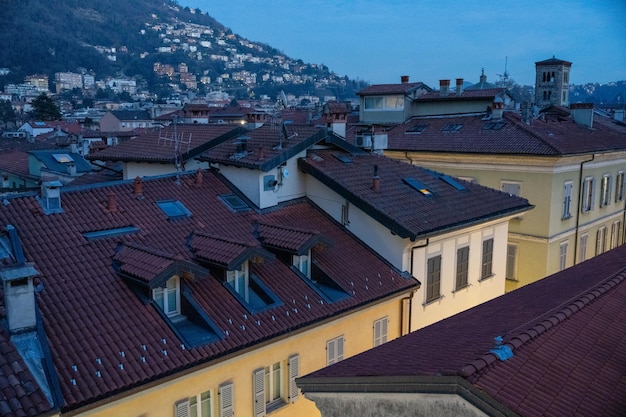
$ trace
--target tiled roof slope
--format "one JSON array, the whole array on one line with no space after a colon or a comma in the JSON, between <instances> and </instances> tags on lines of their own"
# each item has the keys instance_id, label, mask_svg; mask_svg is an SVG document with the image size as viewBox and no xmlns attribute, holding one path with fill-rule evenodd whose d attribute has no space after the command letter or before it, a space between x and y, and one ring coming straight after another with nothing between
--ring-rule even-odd
<instances>
[{"instance_id":1,"label":"tiled roof slope","mask_svg":"<svg viewBox=\"0 0 626 417\"><path fill-rule=\"evenodd\" d=\"M313 377L334 378L365 376L446 376L460 375L519 415L527 417L542 416L623 416L626 409L626 256L626 245L519 289L379 347L309 375ZM503 336L503 343L513 349L513 357L501 362L491 351L496 336Z\"/></svg>"},{"instance_id":2,"label":"tiled roof slope","mask_svg":"<svg viewBox=\"0 0 626 417\"><path fill-rule=\"evenodd\" d=\"M233 212L219 196L233 193L213 172L205 172L200 182L196 174L181 175L179 186L174 175L143 181L141 191L129 181L92 187L61 190L63 213L45 215L35 195L26 195L9 199L0 212L0 224L13 224L20 235L26 260L34 263L45 289L37 297L65 404L62 412L73 409L192 367L201 365L241 349L348 311L356 307L414 288L418 281L406 278L307 200L298 200L263 213L252 210ZM219 330L219 340L193 348L184 345L153 305L145 303L117 271L114 256L121 250L130 250L124 256L148 248L163 259L164 265L172 259L188 264L196 261L188 240L195 233L228 238L234 241L253 242L256 222L300 229L313 228L332 243L332 247L314 253L314 264L351 295L333 303L327 302L286 264L278 259L267 259L262 263L251 263L249 268L282 302L259 313L251 314L218 279L211 275L199 276L185 284L198 304ZM192 215L169 219L155 202L178 200ZM136 232L86 239L85 232L126 230L132 226ZM135 274L144 280L150 280L144 267ZM124 265L130 267L143 259L133 260L126 256ZM373 278L379 285L370 285Z\"/></svg>"},{"instance_id":3,"label":"tiled roof slope","mask_svg":"<svg viewBox=\"0 0 626 417\"><path fill-rule=\"evenodd\" d=\"M316 150L308 153L306 158L299 160L299 167L328 186L402 237L425 238L431 235L453 230L486 221L529 210L531 206L526 199L516 197L485 187L460 180L456 180L461 190L443 180L441 174L386 157L373 154L365 154L355 155L340 151ZM405 182L404 178L413 178L425 185L432 195L425 195ZM375 171L380 180L378 192L373 188Z\"/></svg>"},{"instance_id":4,"label":"tiled roof slope","mask_svg":"<svg viewBox=\"0 0 626 417\"><path fill-rule=\"evenodd\" d=\"M114 161L173 162L175 158L175 150L174 138L179 138L179 150L184 160L194 156L205 150L210 146L227 137L229 133L245 131L241 128L238 129L231 125L187 124L180 124L175 127L173 126L143 130L137 137L129 139L122 143L88 155L87 160Z\"/></svg>"},{"instance_id":5,"label":"tiled roof slope","mask_svg":"<svg viewBox=\"0 0 626 417\"><path fill-rule=\"evenodd\" d=\"M256 129L251 130L240 136L213 147L202 155L199 159L221 164L258 169L267 172L326 137L326 130L315 126L292 124L266 124Z\"/></svg>"},{"instance_id":6,"label":"tiled roof slope","mask_svg":"<svg viewBox=\"0 0 626 417\"><path fill-rule=\"evenodd\" d=\"M498 121L492 120L484 120L484 114L478 114L463 116L437 117L414 117L402 124L395 126L388 131L388 149L427 152L478 153L555 156L591 152L602 152L626 149L626 135L604 123L594 123L593 130L577 124L569 117L556 117L546 116L544 120L535 119L529 125L522 122L519 113L505 112L502 119L503 127L488 129ZM444 131L445 127L454 124L463 125L458 131ZM421 133L409 131L420 125L425 127Z\"/></svg>"}]
</instances>

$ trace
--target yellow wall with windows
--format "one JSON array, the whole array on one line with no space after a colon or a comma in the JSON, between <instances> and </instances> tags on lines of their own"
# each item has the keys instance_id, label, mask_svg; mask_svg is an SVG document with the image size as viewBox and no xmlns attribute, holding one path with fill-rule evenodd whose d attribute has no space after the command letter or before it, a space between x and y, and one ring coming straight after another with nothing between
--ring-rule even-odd
<instances>
[{"instance_id":1,"label":"yellow wall with windows","mask_svg":"<svg viewBox=\"0 0 626 417\"><path fill-rule=\"evenodd\" d=\"M113 416L162 417L175 416L175 403L210 390L212 401L212 416L219 416L218 387L225 383L234 383L234 416L253 416L253 371L280 362L282 371L281 382L281 397L287 402L288 390L288 377L287 360L292 355L299 354L299 377L326 366L326 342L343 335L344 339L344 359L374 347L374 321L384 317L388 318L387 341L401 336L402 320L402 298L407 297L407 292L387 300L304 330L295 331L285 337L261 347L254 347L247 351L197 369L186 374L152 386L149 388L139 387L139 392L105 401L96 408L89 410L80 410L79 415L98 417ZM320 415L313 402L309 401L300 394L293 404L286 404L267 414L277 417L314 417Z\"/></svg>"}]
</instances>

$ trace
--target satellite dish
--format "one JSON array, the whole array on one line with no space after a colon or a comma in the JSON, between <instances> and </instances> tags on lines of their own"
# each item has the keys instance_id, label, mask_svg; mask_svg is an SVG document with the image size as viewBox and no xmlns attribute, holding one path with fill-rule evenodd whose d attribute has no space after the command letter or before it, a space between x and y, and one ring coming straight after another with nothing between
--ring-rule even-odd
<instances>
[{"instance_id":1,"label":"satellite dish","mask_svg":"<svg viewBox=\"0 0 626 417\"><path fill-rule=\"evenodd\" d=\"M286 168L284 169L283 170L283 177L286 178L289 176L289 172Z\"/></svg>"}]
</instances>

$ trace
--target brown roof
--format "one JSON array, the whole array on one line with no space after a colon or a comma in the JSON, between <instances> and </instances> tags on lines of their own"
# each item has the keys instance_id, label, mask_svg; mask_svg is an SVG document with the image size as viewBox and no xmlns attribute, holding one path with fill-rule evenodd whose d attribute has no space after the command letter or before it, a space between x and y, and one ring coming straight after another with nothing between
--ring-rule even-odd
<instances>
[{"instance_id":1,"label":"brown roof","mask_svg":"<svg viewBox=\"0 0 626 417\"><path fill-rule=\"evenodd\" d=\"M626 406L626 299L626 245L544 279L519 289L379 347L304 377L317 382L330 378L331 383L341 384L342 378L365 376L364 381L371 377L394 376L435 377L428 380L433 384L447 377L460 376L516 414L522 416L622 416ZM503 337L503 345L512 349L513 357L501 361L493 350L496 336Z\"/></svg>"},{"instance_id":2,"label":"brown roof","mask_svg":"<svg viewBox=\"0 0 626 417\"><path fill-rule=\"evenodd\" d=\"M527 200L485 187L460 180L456 180L443 174L386 157L373 154L350 154L346 152L330 150L310 150L305 159L299 159L299 168L319 180L402 237L421 238L497 218L532 209ZM408 178L416 180L429 191L425 195L404 179ZM378 191L373 187L375 175L378 177Z\"/></svg>"},{"instance_id":3,"label":"brown roof","mask_svg":"<svg viewBox=\"0 0 626 417\"><path fill-rule=\"evenodd\" d=\"M0 223L14 225L22 240L25 259L37 268L44 289L37 298L64 401L63 412L74 409L210 361L372 302L413 289L418 283L391 266L306 199L286 203L266 213L250 209L235 212L221 198L234 192L212 172L205 172L202 181L196 181L196 175L182 174L178 186L175 175L142 181L141 192L129 181L97 186L61 189L62 213L45 215L35 194L9 198L0 211ZM346 295L340 301L329 301L280 259L265 256L263 262L251 262L249 271L273 293L274 303L264 310L252 312L235 297L219 277L201 266L205 261L194 253L197 242L190 243L190 236L221 237L236 242L250 242L261 256L268 251L255 236L256 223L281 226L291 230L314 230L333 244L322 251L312 250L316 268L333 279ZM138 289L177 264L185 286L214 329L213 338L190 348ZM163 202L174 202L186 210L184 215L171 217L158 206ZM10 359L2 349L0 370L16 376L18 370L6 367ZM196 265L194 280L183 279L189 265ZM0 350L6 346L6 331L0 327ZM227 245L216 245L215 251L228 250ZM7 389L0 373L0 389ZM203 246L209 255L216 257L213 250ZM8 383L14 389L18 389L18 383ZM5 306L0 294L0 310ZM16 397L15 408L22 397Z\"/></svg>"}]
</instances>

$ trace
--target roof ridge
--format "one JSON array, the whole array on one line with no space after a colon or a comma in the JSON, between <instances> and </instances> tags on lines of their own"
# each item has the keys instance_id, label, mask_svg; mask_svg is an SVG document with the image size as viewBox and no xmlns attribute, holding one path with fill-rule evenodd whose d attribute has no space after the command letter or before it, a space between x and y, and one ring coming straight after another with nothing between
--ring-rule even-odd
<instances>
[{"instance_id":1,"label":"roof ridge","mask_svg":"<svg viewBox=\"0 0 626 417\"><path fill-rule=\"evenodd\" d=\"M522 130L526 133L534 137L539 140L545 145L552 149L557 154L561 156L562 152L550 143L545 140L539 135L532 130L524 123L516 118L512 117L507 117L507 119L516 125Z\"/></svg>"},{"instance_id":2,"label":"roof ridge","mask_svg":"<svg viewBox=\"0 0 626 417\"><path fill-rule=\"evenodd\" d=\"M309 234L319 234L320 232L316 230L310 229L306 229L279 224L275 224L265 221L257 221L257 222L260 226L264 226L285 230Z\"/></svg>"},{"instance_id":3,"label":"roof ridge","mask_svg":"<svg viewBox=\"0 0 626 417\"><path fill-rule=\"evenodd\" d=\"M558 306L531 321L535 323L527 329L507 338L502 344L513 352L526 344L550 329L558 325L600 297L607 292L626 281L626 268L615 273L603 282ZM495 352L491 351L482 355L459 369L458 374L466 378L483 370L484 368L489 367L497 361L498 357Z\"/></svg>"}]
</instances>

